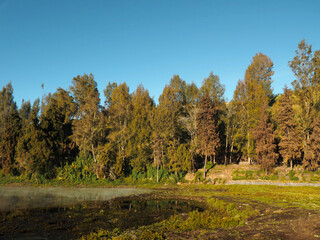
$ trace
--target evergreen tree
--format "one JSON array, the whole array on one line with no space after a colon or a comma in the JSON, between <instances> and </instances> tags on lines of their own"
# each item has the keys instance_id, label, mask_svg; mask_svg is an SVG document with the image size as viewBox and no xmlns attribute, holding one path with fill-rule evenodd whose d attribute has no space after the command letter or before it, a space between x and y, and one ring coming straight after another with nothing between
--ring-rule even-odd
<instances>
[{"instance_id":1,"label":"evergreen tree","mask_svg":"<svg viewBox=\"0 0 320 240\"><path fill-rule=\"evenodd\" d=\"M54 157L52 160L54 166L61 166L70 160L75 159L75 154L78 152L71 140L72 132L72 124L73 118L76 112L76 105L73 99L68 92L60 88L48 99L48 102L44 108L43 112L40 117L40 125L43 132L44 132L47 143L49 144L54 153Z\"/></svg>"},{"instance_id":2,"label":"evergreen tree","mask_svg":"<svg viewBox=\"0 0 320 240\"><path fill-rule=\"evenodd\" d=\"M23 125L28 119L29 119L31 111L31 106L30 101L26 101L22 100L22 102L21 106L19 110L19 115L22 120Z\"/></svg>"},{"instance_id":3,"label":"evergreen tree","mask_svg":"<svg viewBox=\"0 0 320 240\"><path fill-rule=\"evenodd\" d=\"M11 83L8 83L4 88L3 86L2 91L0 91L0 120L8 113L12 113L13 111L17 109L16 104L14 100L13 93L13 88Z\"/></svg>"},{"instance_id":4,"label":"evergreen tree","mask_svg":"<svg viewBox=\"0 0 320 240\"><path fill-rule=\"evenodd\" d=\"M209 95L205 94L200 98L199 107L199 111L197 115L197 139L199 143L198 146L198 151L200 154L205 156L204 169L204 179L206 176L206 168L207 160L208 156L216 156L216 151L220 144L219 136L217 131L217 127L215 121L215 112L213 103Z\"/></svg>"},{"instance_id":5,"label":"evergreen tree","mask_svg":"<svg viewBox=\"0 0 320 240\"><path fill-rule=\"evenodd\" d=\"M30 176L33 175L37 178L38 175L42 175L47 178L51 178L55 175L51 160L54 155L53 149L51 149L49 144L43 131L41 128L39 120L40 105L40 101L38 98L34 103L32 107L30 117L28 123L25 128L23 133L19 139L17 145L16 149L17 153L17 161L20 172L21 172Z\"/></svg>"},{"instance_id":6,"label":"evergreen tree","mask_svg":"<svg viewBox=\"0 0 320 240\"><path fill-rule=\"evenodd\" d=\"M18 114L17 110L12 110L12 112L5 115L2 119L1 123L2 126L0 134L0 163L4 174L18 174L17 167L15 161L16 150L15 150L18 140L19 135L21 130L21 119Z\"/></svg>"},{"instance_id":7,"label":"evergreen tree","mask_svg":"<svg viewBox=\"0 0 320 240\"><path fill-rule=\"evenodd\" d=\"M4 174L16 174L15 159L15 147L17 143L18 136L21 128L21 120L18 114L16 104L14 101L13 92L13 88L11 82L0 90L0 166L2 169Z\"/></svg>"}]
</instances>

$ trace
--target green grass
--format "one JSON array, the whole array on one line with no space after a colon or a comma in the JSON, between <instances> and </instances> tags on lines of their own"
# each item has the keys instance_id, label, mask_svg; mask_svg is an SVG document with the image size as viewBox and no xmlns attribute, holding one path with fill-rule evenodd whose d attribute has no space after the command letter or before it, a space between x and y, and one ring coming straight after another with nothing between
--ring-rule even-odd
<instances>
[{"instance_id":1,"label":"green grass","mask_svg":"<svg viewBox=\"0 0 320 240\"><path fill-rule=\"evenodd\" d=\"M254 180L258 179L258 177L256 173L258 171L246 170L235 170L233 173L232 180Z\"/></svg>"},{"instance_id":2,"label":"green grass","mask_svg":"<svg viewBox=\"0 0 320 240\"><path fill-rule=\"evenodd\" d=\"M128 238L128 236L137 236L138 233L144 232L147 234L151 234L149 239L161 239L166 235L163 233L183 233L193 231L211 232L215 229L230 229L244 225L248 218L259 214L258 206L263 209L268 208L289 208L293 207L303 209L311 209L316 210L320 208L320 191L314 187L290 187L243 185L204 185L191 185L177 188L173 191L166 191L161 194L167 197L171 197L193 199L197 199L207 204L207 209L203 212L194 211L189 213L188 216L176 215L167 220L145 227L134 230L119 233L114 239L145 239L143 238Z\"/></svg>"}]
</instances>

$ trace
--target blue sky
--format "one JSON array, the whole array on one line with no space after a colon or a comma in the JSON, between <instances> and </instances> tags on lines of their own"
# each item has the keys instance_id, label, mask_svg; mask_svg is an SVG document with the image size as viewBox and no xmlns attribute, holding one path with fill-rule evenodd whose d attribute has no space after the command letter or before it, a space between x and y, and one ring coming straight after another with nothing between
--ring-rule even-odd
<instances>
[{"instance_id":1,"label":"blue sky","mask_svg":"<svg viewBox=\"0 0 320 240\"><path fill-rule=\"evenodd\" d=\"M211 71L220 77L220 82L226 86L225 98L231 100L237 81L243 79L245 71L254 55L259 52L266 54L273 60L275 73L273 87L275 93L280 93L286 83L289 87L294 78L288 66L288 61L292 59L298 44L302 39L313 45L313 50L320 50L320 1L316 0L289 1L279 0L264 1L260 0L241 1L221 0L156 0L112 0L75 0L0 0L0 88L11 81L13 85L15 100L20 106L22 98L33 101L44 93L54 92L59 86L66 89L71 85L72 78L83 73L93 73L103 101L103 92L109 81L121 83L126 81L132 92L141 83L157 101L165 85L168 84L173 74L177 74L188 83L193 82L200 86L202 81ZM43 82L44 90L40 89Z\"/></svg>"}]
</instances>

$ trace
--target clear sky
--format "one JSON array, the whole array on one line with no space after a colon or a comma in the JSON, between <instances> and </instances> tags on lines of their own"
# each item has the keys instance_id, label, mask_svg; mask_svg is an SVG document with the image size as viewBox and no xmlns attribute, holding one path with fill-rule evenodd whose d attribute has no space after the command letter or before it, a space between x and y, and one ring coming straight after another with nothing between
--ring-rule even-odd
<instances>
[{"instance_id":1,"label":"clear sky","mask_svg":"<svg viewBox=\"0 0 320 240\"><path fill-rule=\"evenodd\" d=\"M83 73L93 73L103 101L103 92L109 81L120 83L126 81L132 92L141 83L157 101L165 85L168 84L173 74L177 74L188 83L195 82L200 88L202 80L212 72L220 77L220 82L226 86L225 98L231 100L237 81L243 79L245 71L254 55L259 52L266 54L273 60L275 73L273 87L275 93L280 93L286 83L290 88L293 76L287 62L292 59L298 44L302 39L313 45L313 50L320 50L320 0L267 0L250 0L245 1L233 0L97 0L0 0L0 88L12 81L15 100L20 106L22 98L33 101L44 93L54 92L59 86L66 89L71 85L72 78ZM40 89L43 82L44 90Z\"/></svg>"}]
</instances>

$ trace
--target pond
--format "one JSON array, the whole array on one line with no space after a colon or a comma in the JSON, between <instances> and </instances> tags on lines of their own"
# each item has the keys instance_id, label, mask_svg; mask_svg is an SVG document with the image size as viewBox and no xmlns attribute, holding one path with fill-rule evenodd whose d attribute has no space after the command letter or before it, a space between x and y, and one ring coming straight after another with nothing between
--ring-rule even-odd
<instances>
[{"instance_id":1,"label":"pond","mask_svg":"<svg viewBox=\"0 0 320 240\"><path fill-rule=\"evenodd\" d=\"M112 229L116 228L123 229L133 228L158 222L168 218L172 215L179 213L186 213L195 210L202 211L203 207L199 203L192 201L181 201L173 199L147 199L138 194L144 194L151 193L152 190L143 189L117 188L64 188L0 187L0 239L76 239L91 232L100 229Z\"/></svg>"}]
</instances>

